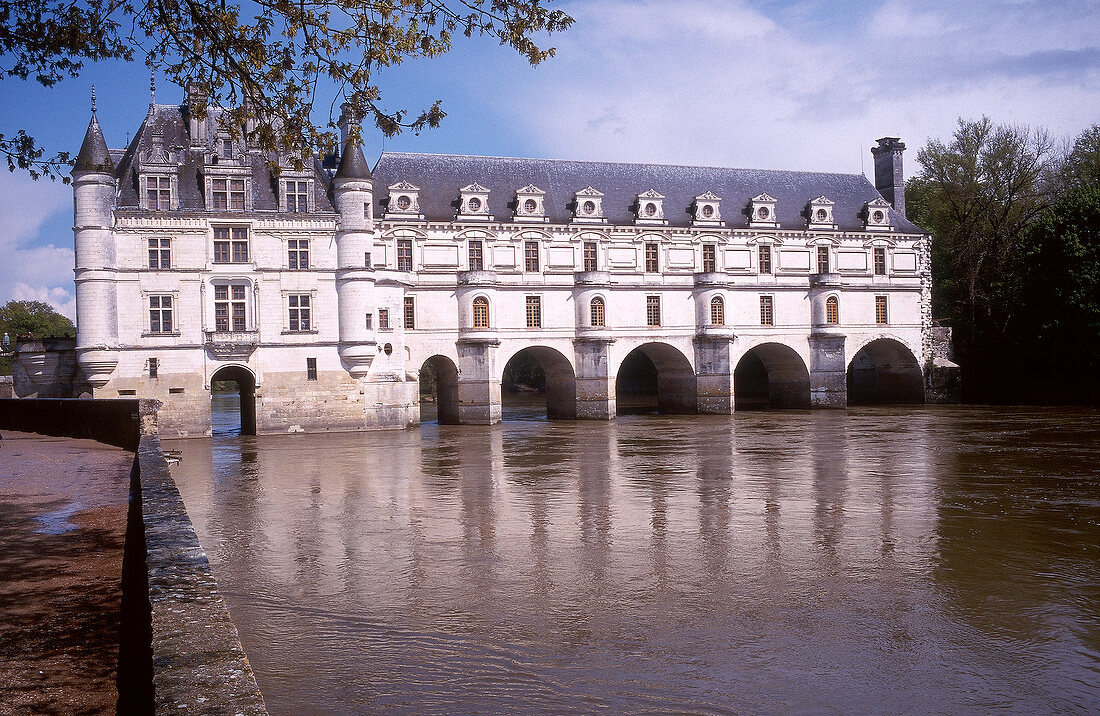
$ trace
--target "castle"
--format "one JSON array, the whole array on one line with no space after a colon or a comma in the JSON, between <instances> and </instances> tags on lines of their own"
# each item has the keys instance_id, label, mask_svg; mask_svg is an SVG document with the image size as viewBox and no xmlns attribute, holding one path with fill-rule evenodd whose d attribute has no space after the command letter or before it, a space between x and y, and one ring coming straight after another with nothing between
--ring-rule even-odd
<instances>
[{"instance_id":1,"label":"castle","mask_svg":"<svg viewBox=\"0 0 1100 716\"><path fill-rule=\"evenodd\" d=\"M616 378L625 361L642 353L654 367L660 411L730 413L750 398L773 407L843 407L852 402L922 402L933 352L928 234L905 219L901 141L884 137L874 149L875 184L860 175L384 152L371 170L344 112L339 161L315 161L298 171L287 157L266 154L221 130L216 110L203 119L184 105L153 105L126 149L109 150L94 111L74 168L77 325L76 358L85 395L157 397L162 435L201 435L210 433L210 387L217 380L236 380L241 387L245 430L262 433L407 427L419 423L419 375L429 365L436 378L440 422L491 424L501 419L501 381L507 361L523 351L539 361L547 377L547 412L552 418L613 419L616 414Z\"/></svg>"}]
</instances>

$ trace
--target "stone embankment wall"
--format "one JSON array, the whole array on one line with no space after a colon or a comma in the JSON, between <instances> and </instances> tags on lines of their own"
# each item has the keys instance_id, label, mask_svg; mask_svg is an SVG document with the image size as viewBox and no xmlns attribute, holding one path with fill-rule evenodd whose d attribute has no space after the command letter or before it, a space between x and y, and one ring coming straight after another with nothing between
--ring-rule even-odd
<instances>
[{"instance_id":1,"label":"stone embankment wall","mask_svg":"<svg viewBox=\"0 0 1100 716\"><path fill-rule=\"evenodd\" d=\"M51 435L90 438L134 450L123 571L122 621L118 674L119 714L220 714L266 716L267 710L226 605L170 473L156 431L156 410L160 402L153 400L0 399L0 428Z\"/></svg>"}]
</instances>

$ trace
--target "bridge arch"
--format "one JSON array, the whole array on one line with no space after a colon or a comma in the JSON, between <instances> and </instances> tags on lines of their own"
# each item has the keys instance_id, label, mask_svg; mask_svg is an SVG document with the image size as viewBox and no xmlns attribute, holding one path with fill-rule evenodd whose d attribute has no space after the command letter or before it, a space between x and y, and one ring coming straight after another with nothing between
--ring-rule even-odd
<instances>
[{"instance_id":1,"label":"bridge arch","mask_svg":"<svg viewBox=\"0 0 1100 716\"><path fill-rule=\"evenodd\" d=\"M810 380L809 373L804 360L794 348L778 342L765 342L752 347L741 356L734 370L734 392L735 410L807 408L811 407Z\"/></svg>"},{"instance_id":2,"label":"bridge arch","mask_svg":"<svg viewBox=\"0 0 1100 716\"><path fill-rule=\"evenodd\" d=\"M426 359L421 365L420 374L421 403L434 401L438 424L459 424L458 381L458 368L452 359L444 355L436 354Z\"/></svg>"},{"instance_id":3,"label":"bridge arch","mask_svg":"<svg viewBox=\"0 0 1100 716\"><path fill-rule=\"evenodd\" d=\"M924 403L924 381L920 365L913 351L903 342L895 338L884 337L870 340L855 352L847 368L847 399L849 405L916 403Z\"/></svg>"},{"instance_id":4,"label":"bridge arch","mask_svg":"<svg viewBox=\"0 0 1100 716\"><path fill-rule=\"evenodd\" d=\"M652 401L644 398L654 396L658 413L693 414L698 411L696 377L691 361L681 350L670 344L659 342L647 342L632 348L618 365L616 372L616 404L619 413L652 410Z\"/></svg>"},{"instance_id":5,"label":"bridge arch","mask_svg":"<svg viewBox=\"0 0 1100 716\"><path fill-rule=\"evenodd\" d=\"M500 382L503 390L516 387L524 391L541 392L545 393L547 417L551 419L573 419L577 418L576 395L576 380L574 367L570 358L558 349L544 345L525 346L513 353L505 360L502 355ZM529 375L516 376L517 367L530 366L532 361L539 369L526 371ZM535 386L526 381L534 381Z\"/></svg>"},{"instance_id":6,"label":"bridge arch","mask_svg":"<svg viewBox=\"0 0 1100 716\"><path fill-rule=\"evenodd\" d=\"M215 387L230 383L236 384L239 398L239 435L257 435L257 421L255 393L257 385L257 379L255 373L247 367L239 364L228 364L220 367L211 375L210 380L212 413L217 400ZM213 424L212 433L231 434L235 432L232 426Z\"/></svg>"}]
</instances>

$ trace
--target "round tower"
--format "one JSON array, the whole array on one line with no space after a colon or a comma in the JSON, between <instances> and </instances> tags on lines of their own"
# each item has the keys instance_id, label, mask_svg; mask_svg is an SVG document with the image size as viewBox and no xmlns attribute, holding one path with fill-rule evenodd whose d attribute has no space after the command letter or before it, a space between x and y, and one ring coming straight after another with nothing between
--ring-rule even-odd
<instances>
[{"instance_id":1,"label":"round tower","mask_svg":"<svg viewBox=\"0 0 1100 716\"><path fill-rule=\"evenodd\" d=\"M77 358L88 382L94 388L101 388L108 382L118 362L118 345L116 283L116 251L112 215L116 192L116 181L113 163L97 118L93 93L92 116L72 172L74 199L74 239L77 328Z\"/></svg>"},{"instance_id":2,"label":"round tower","mask_svg":"<svg viewBox=\"0 0 1100 716\"><path fill-rule=\"evenodd\" d=\"M375 280L370 264L370 256L373 249L373 185L370 171L357 138L351 133L344 144L341 161L333 180L333 195L335 208L338 214L338 224L336 233L337 255L336 287L338 298L339 354L351 377L360 378L367 374L377 351L373 324L368 325L366 316L374 314L374 298Z\"/></svg>"}]
</instances>

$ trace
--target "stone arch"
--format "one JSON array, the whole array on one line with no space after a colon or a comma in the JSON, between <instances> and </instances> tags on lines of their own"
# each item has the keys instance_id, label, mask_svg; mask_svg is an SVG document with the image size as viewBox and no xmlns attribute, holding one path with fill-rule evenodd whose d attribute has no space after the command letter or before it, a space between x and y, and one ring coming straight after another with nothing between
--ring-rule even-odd
<instances>
[{"instance_id":1,"label":"stone arch","mask_svg":"<svg viewBox=\"0 0 1100 716\"><path fill-rule=\"evenodd\" d=\"M459 424L458 395L458 369L455 363L451 358L436 353L424 361L420 368L422 397L429 393L425 393L423 381L429 374L434 381L434 387L437 421L441 424Z\"/></svg>"},{"instance_id":2,"label":"stone arch","mask_svg":"<svg viewBox=\"0 0 1100 716\"><path fill-rule=\"evenodd\" d=\"M524 347L514 352L505 360L501 360L501 373L499 377L502 386L505 382L505 375L509 365L523 354L532 357L541 368L546 383L542 386L528 386L532 388L545 390L547 417L551 419L577 419L576 402L576 380L574 367L570 359L558 349L537 345Z\"/></svg>"},{"instance_id":3,"label":"stone arch","mask_svg":"<svg viewBox=\"0 0 1100 716\"><path fill-rule=\"evenodd\" d=\"M868 341L854 354L847 368L847 396L849 405L905 403L924 403L924 388L923 375L918 361L911 349L901 341L893 338L883 337Z\"/></svg>"},{"instance_id":4,"label":"stone arch","mask_svg":"<svg viewBox=\"0 0 1100 716\"><path fill-rule=\"evenodd\" d=\"M628 372L638 363L648 361L655 373L655 384L657 400L657 410L662 413L683 414L695 414L698 410L696 376L691 362L683 352L670 344L650 341L632 349L619 364L616 374L616 393L631 392L631 386L627 383L623 374L625 368ZM624 404L617 395L617 404Z\"/></svg>"},{"instance_id":5,"label":"stone arch","mask_svg":"<svg viewBox=\"0 0 1100 716\"><path fill-rule=\"evenodd\" d=\"M810 381L809 372L802 357L791 347L781 343L769 342L754 346L743 354L734 369L734 392L735 410L807 408L811 407Z\"/></svg>"},{"instance_id":6,"label":"stone arch","mask_svg":"<svg viewBox=\"0 0 1100 716\"><path fill-rule=\"evenodd\" d=\"M210 377L211 389L215 382L231 381L237 383L239 392L240 435L257 435L257 419L255 394L257 383L255 374L247 367L235 364L229 364L218 368Z\"/></svg>"}]
</instances>

